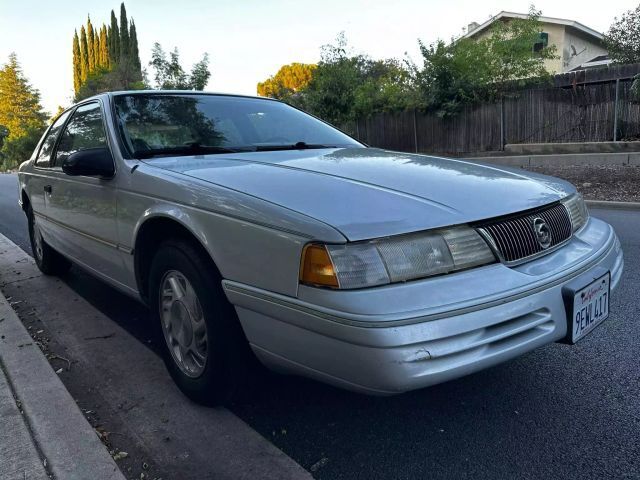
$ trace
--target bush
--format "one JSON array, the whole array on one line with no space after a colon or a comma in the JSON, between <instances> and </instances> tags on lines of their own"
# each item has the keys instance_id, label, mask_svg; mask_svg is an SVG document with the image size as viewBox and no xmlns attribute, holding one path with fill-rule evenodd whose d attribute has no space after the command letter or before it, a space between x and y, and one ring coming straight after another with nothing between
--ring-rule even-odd
<instances>
[{"instance_id":1,"label":"bush","mask_svg":"<svg viewBox=\"0 0 640 480\"><path fill-rule=\"evenodd\" d=\"M29 129L24 136L14 137L9 136L4 139L0 153L0 169L5 170L12 170L16 168L24 161L29 159L44 131L40 129Z\"/></svg>"}]
</instances>

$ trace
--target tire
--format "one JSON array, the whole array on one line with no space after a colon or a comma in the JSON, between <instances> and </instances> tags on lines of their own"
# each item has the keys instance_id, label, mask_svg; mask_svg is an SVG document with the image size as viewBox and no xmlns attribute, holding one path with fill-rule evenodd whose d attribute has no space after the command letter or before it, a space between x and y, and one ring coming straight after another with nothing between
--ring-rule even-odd
<instances>
[{"instance_id":1,"label":"tire","mask_svg":"<svg viewBox=\"0 0 640 480\"><path fill-rule=\"evenodd\" d=\"M225 297L220 283L221 279L207 253L185 240L169 240L160 246L152 262L149 279L149 302L159 328L159 337L165 364L172 378L183 393L193 401L206 405L228 404L238 399L247 391L254 358L233 307Z\"/></svg>"},{"instance_id":2,"label":"tire","mask_svg":"<svg viewBox=\"0 0 640 480\"><path fill-rule=\"evenodd\" d=\"M46 275L60 275L65 273L71 268L71 262L53 249L43 239L38 226L36 218L30 205L27 208L28 226L30 241L34 260L40 271Z\"/></svg>"}]
</instances>

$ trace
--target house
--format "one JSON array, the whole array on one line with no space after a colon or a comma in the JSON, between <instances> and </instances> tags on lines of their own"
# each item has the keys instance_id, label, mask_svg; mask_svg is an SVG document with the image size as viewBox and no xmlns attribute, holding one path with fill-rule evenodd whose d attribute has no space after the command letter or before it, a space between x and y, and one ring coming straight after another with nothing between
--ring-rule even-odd
<instances>
[{"instance_id":1,"label":"house","mask_svg":"<svg viewBox=\"0 0 640 480\"><path fill-rule=\"evenodd\" d=\"M555 45L558 58L545 61L545 66L550 73L562 73L590 68L600 68L611 63L603 41L604 35L576 21L542 16L538 18L542 26L539 42L532 46L533 51L541 50L549 45ZM467 31L463 38L478 39L489 36L491 25L498 21L507 22L515 18L526 19L529 15L503 11L481 24L473 22L468 25Z\"/></svg>"}]
</instances>

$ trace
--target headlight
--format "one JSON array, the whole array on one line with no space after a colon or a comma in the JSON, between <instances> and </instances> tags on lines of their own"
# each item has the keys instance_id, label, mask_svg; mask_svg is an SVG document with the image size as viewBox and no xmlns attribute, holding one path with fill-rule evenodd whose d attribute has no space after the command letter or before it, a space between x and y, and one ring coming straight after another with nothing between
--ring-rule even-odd
<instances>
[{"instance_id":1,"label":"headlight","mask_svg":"<svg viewBox=\"0 0 640 480\"><path fill-rule=\"evenodd\" d=\"M575 232L585 225L589 217L588 211L582 195L577 193L568 197L562 201L568 212L570 217L573 229L573 232Z\"/></svg>"},{"instance_id":2,"label":"headlight","mask_svg":"<svg viewBox=\"0 0 640 480\"><path fill-rule=\"evenodd\" d=\"M422 278L442 274L495 262L495 257L489 247L476 231L468 227L455 227L449 229L411 234L364 242L357 242L338 245L308 244L303 251L300 274L300 283L343 289L351 289L376 286Z\"/></svg>"}]
</instances>

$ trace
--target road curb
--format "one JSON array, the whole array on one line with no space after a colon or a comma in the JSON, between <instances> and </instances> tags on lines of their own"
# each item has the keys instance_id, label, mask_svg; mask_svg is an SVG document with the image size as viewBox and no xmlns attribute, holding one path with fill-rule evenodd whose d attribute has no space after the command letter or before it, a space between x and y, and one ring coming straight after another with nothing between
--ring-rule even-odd
<instances>
[{"instance_id":1,"label":"road curb","mask_svg":"<svg viewBox=\"0 0 640 480\"><path fill-rule=\"evenodd\" d=\"M5 375L3 366L0 362L0 459L0 479L12 479L27 478L31 480L48 480L49 476L44 466L44 462L34 442L26 420L21 411L21 405ZM0 321L4 321L1 310L0 312Z\"/></svg>"},{"instance_id":2,"label":"road curb","mask_svg":"<svg viewBox=\"0 0 640 480\"><path fill-rule=\"evenodd\" d=\"M90 405L105 414L111 427L121 426L121 430L113 430L124 437L137 439L126 450L130 456L118 463L123 470L134 455L141 464L144 458L153 469L165 469L162 478L209 478L241 480L257 478L268 480L309 480L313 477L292 459L226 408L208 408L194 405L177 389L167 373L162 360L149 349L140 345L140 341L94 307L59 279L41 275L31 257L0 233L0 285L5 295L13 295L12 301L23 301L17 310L33 309L43 328L51 333L52 341L73 362L70 372L63 372L62 379L83 378L80 382L70 382L72 393L79 386L101 392ZM103 346L96 343L96 333L108 333L109 344ZM95 479L111 478L97 474L81 477ZM56 479L79 478L62 475ZM176 445L167 450L163 445ZM188 436L181 429L189 428ZM55 292L54 298L47 292Z\"/></svg>"},{"instance_id":3,"label":"road curb","mask_svg":"<svg viewBox=\"0 0 640 480\"><path fill-rule=\"evenodd\" d=\"M585 200L587 205L592 208L614 209L623 210L640 210L640 202L630 202L612 201L590 200Z\"/></svg>"},{"instance_id":4,"label":"road curb","mask_svg":"<svg viewBox=\"0 0 640 480\"><path fill-rule=\"evenodd\" d=\"M108 452L41 351L29 334L6 298L0 292L0 316L3 320L0 324L0 362L15 396L20 403L36 449L41 453L49 470L56 479L75 480L98 478L108 480L126 480ZM0 245L0 253L4 253L4 245Z\"/></svg>"}]
</instances>

